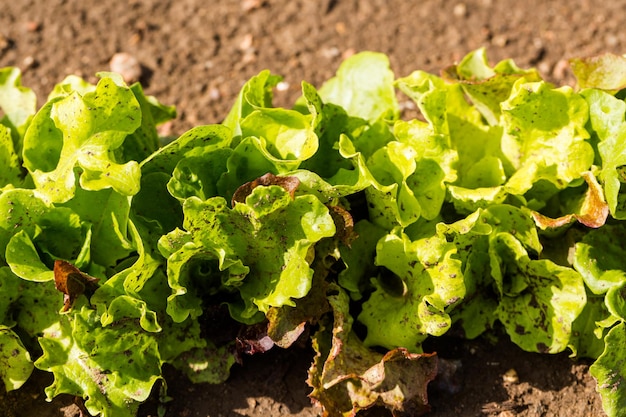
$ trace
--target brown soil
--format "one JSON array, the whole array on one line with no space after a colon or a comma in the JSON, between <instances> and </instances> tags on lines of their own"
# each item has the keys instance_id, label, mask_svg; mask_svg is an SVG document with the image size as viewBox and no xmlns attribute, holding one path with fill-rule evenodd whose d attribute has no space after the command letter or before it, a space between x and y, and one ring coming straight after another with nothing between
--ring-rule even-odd
<instances>
[{"instance_id":1,"label":"brown soil","mask_svg":"<svg viewBox=\"0 0 626 417\"><path fill-rule=\"evenodd\" d=\"M142 69L141 80L148 93L178 108L179 116L169 127L174 136L195 125L221 122L243 82L266 67L285 78L284 90L276 92L277 105L290 105L298 95L301 79L318 86L333 74L343 58L362 50L376 50L388 54L397 77L418 69L437 72L478 47L485 46L492 62L511 57L522 67L534 66L549 80L561 85L573 83L566 59L608 52L623 53L626 48L626 35L621 26L626 7L625 1L602 2L586 0L549 1L477 0L456 1L436 0L417 2L402 0L224 0L211 2L200 0L3 0L0 15L0 66L19 66L23 71L23 83L37 91L41 103L54 84L69 74L78 74L93 82L95 72L109 69L109 61L116 52L127 52L139 60ZM588 375L587 364L573 362L566 354L547 356L525 353L504 340L495 346L484 340L437 346L444 355L461 360L461 390L457 395L432 390L433 416L557 416L566 413L571 417L603 415L593 379ZM237 367L228 383L219 386L191 385L173 371L167 370L169 393L174 399L166 405L167 416L313 416L319 414L306 397L308 390L304 382L311 354L308 350L290 350L249 358L242 367ZM62 396L50 404L44 402L43 387L50 383L48 374L36 374L23 390L7 394L0 392L0 408L4 416L70 416L78 414L72 398ZM157 405L155 401L143 407L140 416L157 416ZM503 375L511 368L520 376L517 382L504 382Z\"/></svg>"}]
</instances>

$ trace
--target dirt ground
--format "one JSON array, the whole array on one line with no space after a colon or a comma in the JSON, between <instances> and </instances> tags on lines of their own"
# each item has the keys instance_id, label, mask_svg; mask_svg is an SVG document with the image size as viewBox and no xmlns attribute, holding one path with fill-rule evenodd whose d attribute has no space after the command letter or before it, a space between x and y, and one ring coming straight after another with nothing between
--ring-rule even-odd
<instances>
[{"instance_id":1,"label":"dirt ground","mask_svg":"<svg viewBox=\"0 0 626 417\"><path fill-rule=\"evenodd\" d=\"M34 89L42 102L52 86L69 74L78 74L94 82L96 72L108 69L112 55L124 51L139 61L141 70L139 77L148 93L178 108L179 116L169 127L169 133L176 136L193 126L220 122L230 108L243 82L266 67L285 78L274 102L288 106L298 97L302 79L318 86L333 75L342 59L361 50L374 50L388 54L397 77L419 69L436 73L476 48L485 47L492 62L511 57L522 67L535 67L549 80L559 84L574 84L566 59L608 52L625 53L626 35L622 27L626 1L601 2L586 0L549 1L477 0L456 1L436 0L412 1L400 0L135 0L0 0L0 66L19 66L23 71L23 82ZM546 356L524 353L506 341L493 345L487 339L462 343L453 341L437 347L442 354L461 361L460 393L453 395L432 391L433 416L560 416L566 411L570 417L603 415L594 380L588 375L586 363L574 362L566 355ZM237 367L228 383L218 386L191 385L175 373L166 369L171 402L167 404L167 416L316 416L320 411L310 406L304 381L312 353L305 349L285 352L272 352L247 360L244 367ZM48 375L36 374L24 390L0 396L1 416L72 416L78 413L70 398L62 397L49 404L44 402L43 387L50 382ZM156 403L149 403L141 409L140 416L157 416ZM502 379L509 369L515 369L519 379Z\"/></svg>"}]
</instances>

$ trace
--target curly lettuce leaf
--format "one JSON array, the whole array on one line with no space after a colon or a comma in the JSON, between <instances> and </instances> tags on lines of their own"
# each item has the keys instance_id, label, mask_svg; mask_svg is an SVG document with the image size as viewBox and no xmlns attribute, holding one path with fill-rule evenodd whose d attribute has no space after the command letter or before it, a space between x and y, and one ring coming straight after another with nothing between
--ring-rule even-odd
<instances>
[{"instance_id":1,"label":"curly lettuce leaf","mask_svg":"<svg viewBox=\"0 0 626 417\"><path fill-rule=\"evenodd\" d=\"M600 356L590 367L590 374L597 380L598 386L598 390L601 396L604 411L611 417L616 417L621 415L626 407L626 392L623 388L626 383L626 364L624 360L626 356L626 326L622 321L610 330L604 339L606 346L603 352Z\"/></svg>"},{"instance_id":2,"label":"curly lettuce leaf","mask_svg":"<svg viewBox=\"0 0 626 417\"><path fill-rule=\"evenodd\" d=\"M132 320L121 321L101 328L99 318L95 311L85 308L73 315L63 315L56 326L48 330L45 337L39 339L43 354L35 363L35 367L53 373L55 380L45 391L49 400L59 394L69 394L86 398L85 407L93 415L128 417L135 416L140 402L146 400L155 382L160 379L161 360L156 339L144 331Z\"/></svg>"},{"instance_id":3,"label":"curly lettuce leaf","mask_svg":"<svg viewBox=\"0 0 626 417\"><path fill-rule=\"evenodd\" d=\"M121 79L112 75L101 79L94 90L83 95L75 91L68 95L55 98L44 106L33 119L24 137L24 164L33 177L39 195L47 202L65 202L73 197L76 184L76 167L82 171L79 178L81 187L90 190L97 190L111 188L124 195L133 195L139 191L140 168L137 161L120 162L115 153L122 145L126 137L140 127L142 119L141 107L131 89L125 86Z\"/></svg>"},{"instance_id":4,"label":"curly lettuce leaf","mask_svg":"<svg viewBox=\"0 0 626 417\"><path fill-rule=\"evenodd\" d=\"M512 341L525 350L529 351L557 353L567 348L571 338L572 324L584 308L586 301L586 292L581 276L573 269L557 265L549 260L531 260L520 242L512 234L500 233L490 238L490 247L491 271L502 298L496 311L496 315L503 324Z\"/></svg>"},{"instance_id":5,"label":"curly lettuce leaf","mask_svg":"<svg viewBox=\"0 0 626 417\"><path fill-rule=\"evenodd\" d=\"M37 262L36 270L40 270L40 262L52 267L52 261L55 257L74 261L81 256L90 241L89 225L81 221L80 217L69 208L49 206L37 197L34 190L14 189L5 191L0 194L0 210L8 214L0 219L0 257L10 261L13 265L24 264L19 257ZM22 278L29 279L26 275Z\"/></svg>"},{"instance_id":6,"label":"curly lettuce leaf","mask_svg":"<svg viewBox=\"0 0 626 417\"><path fill-rule=\"evenodd\" d=\"M268 152L276 158L284 160L299 161L305 160L312 156L318 149L318 139L311 124L311 117L300 113L296 111L277 108L255 110L241 121L242 137L254 136L265 139Z\"/></svg>"},{"instance_id":7,"label":"curly lettuce leaf","mask_svg":"<svg viewBox=\"0 0 626 417\"><path fill-rule=\"evenodd\" d=\"M626 227L620 223L614 225L608 224L597 230L590 231L577 241L574 248L573 267L579 272L588 288L595 294L604 294L611 288L622 285L626 280L626 260L623 255L624 251L623 245L626 240Z\"/></svg>"},{"instance_id":8,"label":"curly lettuce leaf","mask_svg":"<svg viewBox=\"0 0 626 417\"><path fill-rule=\"evenodd\" d=\"M488 123L493 126L499 124L501 113L501 103L509 98L514 83L522 77L527 81L532 82L541 80L538 72L534 69L525 70L520 68L511 60L505 60L498 63L492 69L489 65L484 47L467 54L458 64L447 69L444 74L444 78L459 82L477 110L483 115Z\"/></svg>"},{"instance_id":9,"label":"curly lettuce leaf","mask_svg":"<svg viewBox=\"0 0 626 417\"><path fill-rule=\"evenodd\" d=\"M465 288L460 260L455 259L456 247L437 235L412 242L404 233L397 230L379 240L376 249L375 264L381 267L378 277L372 280L376 289L364 304L358 318L368 329L367 336L364 341L366 346L380 346L390 349L402 347L414 352L421 352L421 342L429 335L440 336L450 328L451 320L448 311L465 296Z\"/></svg>"},{"instance_id":10,"label":"curly lettuce leaf","mask_svg":"<svg viewBox=\"0 0 626 417\"><path fill-rule=\"evenodd\" d=\"M485 121L484 109L477 103L468 102L464 84L456 82L446 83L440 78L417 70L407 77L402 78L397 81L399 88L416 102L427 123L424 127L419 121L412 120L405 126L410 126L411 132L418 140L423 141L432 155L436 155L432 150L439 150L440 154L436 159L445 174L445 181L448 194L458 211L468 214L477 209L504 202L506 195L503 185L506 180L505 161L501 148L502 127L499 123L490 124ZM399 126L404 126L404 122L398 122Z\"/></svg>"},{"instance_id":11,"label":"curly lettuce leaf","mask_svg":"<svg viewBox=\"0 0 626 417\"><path fill-rule=\"evenodd\" d=\"M37 99L35 93L30 88L24 87L21 83L21 72L18 68L12 67L0 68L0 108L3 112L3 116L0 123L10 129L14 147L17 152L21 152L22 146L21 141L30 120L36 112L36 103Z\"/></svg>"},{"instance_id":12,"label":"curly lettuce leaf","mask_svg":"<svg viewBox=\"0 0 626 417\"><path fill-rule=\"evenodd\" d=\"M91 191L77 188L74 197L62 206L70 209L80 217L81 221L90 225L91 240L89 248L91 261L103 267L110 268L116 265L118 261L127 257L135 251L135 247L131 241L129 229L130 199L126 196L116 192L112 189L105 189L97 191Z\"/></svg>"},{"instance_id":13,"label":"curly lettuce leaf","mask_svg":"<svg viewBox=\"0 0 626 417\"><path fill-rule=\"evenodd\" d=\"M26 174L22 167L21 159L16 151L12 137L10 128L6 127L0 125L0 189L8 185L21 187L25 187L30 185L26 180Z\"/></svg>"},{"instance_id":14,"label":"curly lettuce leaf","mask_svg":"<svg viewBox=\"0 0 626 417\"><path fill-rule=\"evenodd\" d=\"M389 59L384 54L372 52L363 52L354 55L345 60L340 66L335 77L327 81L319 90L319 94L323 101L341 106L349 115L361 118L371 122L381 119L394 120L399 116L399 109L393 84L394 80L394 75L390 68Z\"/></svg>"},{"instance_id":15,"label":"curly lettuce leaf","mask_svg":"<svg viewBox=\"0 0 626 417\"><path fill-rule=\"evenodd\" d=\"M589 58L575 58L570 60L570 66L578 82L579 88L592 88L602 90L617 91L626 87L626 57L608 53Z\"/></svg>"},{"instance_id":16,"label":"curly lettuce leaf","mask_svg":"<svg viewBox=\"0 0 626 417\"><path fill-rule=\"evenodd\" d=\"M519 195L526 195L530 207L544 205L546 200L572 183L581 181L581 172L589 171L594 161L594 154L592 146L587 140L590 135L585 128L589 112L587 102L569 87L554 88L545 82L530 82L520 79L514 86L510 97L502 105L502 118L504 133L502 139L502 150L513 170L506 173L510 176L505 186L508 193Z\"/></svg>"},{"instance_id":17,"label":"curly lettuce leaf","mask_svg":"<svg viewBox=\"0 0 626 417\"><path fill-rule=\"evenodd\" d=\"M348 172L354 171L355 167L351 159L340 151L340 139L343 134L354 141L367 127L367 122L361 118L349 116L344 108L335 104L323 102L316 89L310 84L303 82L302 86L303 100L306 105L306 110L301 110L308 113L312 116L311 124L318 138L318 148L315 154L300 164L300 168L313 172L333 183L340 185L346 184L346 180L342 179Z\"/></svg>"},{"instance_id":18,"label":"curly lettuce leaf","mask_svg":"<svg viewBox=\"0 0 626 417\"><path fill-rule=\"evenodd\" d=\"M31 374L34 367L29 352L24 346L19 336L9 328L0 324L0 378L3 382L6 390L11 391L19 388L24 384Z\"/></svg>"},{"instance_id":19,"label":"curly lettuce leaf","mask_svg":"<svg viewBox=\"0 0 626 417\"><path fill-rule=\"evenodd\" d=\"M352 331L353 320L348 311L348 296L339 289L330 289L328 298L333 310L333 325L325 324L313 337L313 346L316 352L316 356L310 369L307 382L313 389L309 397L323 406L326 413L345 416L354 415L375 405L383 405L396 416L418 416L430 411L426 390L428 383L436 377L437 359L433 354L409 353L406 349L400 348L389 351L384 355L367 348Z\"/></svg>"},{"instance_id":20,"label":"curly lettuce leaf","mask_svg":"<svg viewBox=\"0 0 626 417\"><path fill-rule=\"evenodd\" d=\"M626 103L619 99L605 92L597 90L586 90L581 93L589 104L590 124L598 140L597 147L597 153L599 157L601 166L599 177L602 183L611 214L614 218L622 220L626 219L626 194L623 189L623 184L626 180L624 176L624 166L626 166L626 123L623 116L626 111Z\"/></svg>"},{"instance_id":21,"label":"curly lettuce leaf","mask_svg":"<svg viewBox=\"0 0 626 417\"><path fill-rule=\"evenodd\" d=\"M255 320L259 311L265 313L271 306L294 305L292 298L300 298L306 295L310 287L312 274L307 258L309 250L314 243L335 233L335 227L327 208L316 198L309 195L292 197L281 186L255 187L243 203L238 203L231 210L223 198L217 197L202 201L194 197L185 200L183 208L185 214L184 231L176 230L160 239L160 250L168 260L168 276L173 292L168 301L168 313L177 321L183 320L190 314L197 316L201 311L201 293L213 294L223 287L231 292L237 290L241 295L241 302L230 304L232 316L241 321Z\"/></svg>"},{"instance_id":22,"label":"curly lettuce leaf","mask_svg":"<svg viewBox=\"0 0 626 417\"><path fill-rule=\"evenodd\" d=\"M436 227L437 232L457 247L457 258L461 261L463 277L466 293L464 300L450 313L452 321L460 326L467 338L472 339L477 337L487 330L492 328L496 319L495 312L498 302L493 289L493 280L491 276L488 251L489 243L488 237L494 230L493 226L487 222L488 216L484 216L480 210L463 219L451 224L438 223Z\"/></svg>"},{"instance_id":23,"label":"curly lettuce leaf","mask_svg":"<svg viewBox=\"0 0 626 417\"><path fill-rule=\"evenodd\" d=\"M232 108L222 123L222 124L230 129L234 136L242 136L241 121L256 109L263 108L272 108L273 89L282 79L282 77L271 74L269 70L265 70L248 80L241 89L239 94Z\"/></svg>"},{"instance_id":24,"label":"curly lettuce leaf","mask_svg":"<svg viewBox=\"0 0 626 417\"><path fill-rule=\"evenodd\" d=\"M156 221L161 227L161 235L182 226L183 215L180 200L194 195L204 199L221 193L216 184L220 174L226 171L225 164L231 152L232 131L226 127L219 125L195 127L160 149L141 162L141 189L132 199L132 213L149 221ZM159 200L159 205L153 202Z\"/></svg>"},{"instance_id":25,"label":"curly lettuce leaf","mask_svg":"<svg viewBox=\"0 0 626 417\"><path fill-rule=\"evenodd\" d=\"M451 224L437 223L437 232L457 247L457 257L461 262L466 293L465 298L451 313L452 320L459 324L468 338L475 338L493 326L498 317L497 312L503 289L503 280L493 278L500 276L491 269L495 267L490 256L493 236L504 235L512 237L526 250L538 255L542 249L536 229L529 214L522 210L509 205L494 205L484 210L478 210L465 218Z\"/></svg>"}]
</instances>

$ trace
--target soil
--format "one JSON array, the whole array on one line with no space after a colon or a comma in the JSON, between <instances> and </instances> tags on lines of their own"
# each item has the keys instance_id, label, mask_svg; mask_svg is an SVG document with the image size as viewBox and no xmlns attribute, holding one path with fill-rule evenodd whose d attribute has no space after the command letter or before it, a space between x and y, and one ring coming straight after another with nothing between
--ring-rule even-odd
<instances>
[{"instance_id":1,"label":"soil","mask_svg":"<svg viewBox=\"0 0 626 417\"><path fill-rule=\"evenodd\" d=\"M298 96L302 79L318 86L333 75L342 59L361 50L374 50L388 54L397 77L419 69L436 73L478 47L485 47L492 63L511 57L521 67L536 67L545 78L557 84L574 85L567 59L609 52L622 54L626 48L626 37L620 17L626 12L626 1L561 0L557 1L472 0L460 1L433 0L417 2L402 0L223 0L219 1L191 0L0 0L0 66L17 66L23 70L23 83L34 89L42 103L53 85L72 73L95 82L95 72L109 70L112 56L122 51L139 62L139 78L148 94L177 107L179 116L162 131L175 136L198 124L219 123L227 113L244 81L266 68L285 77L274 98L277 105L289 106ZM550 356L522 352L504 338L497 345L484 338L474 341L448 341L436 349L445 357L459 360L462 366L457 376L458 394L433 387L431 395L434 416L559 416L566 411L570 417L603 415L594 380L588 375L588 363L572 361L566 353ZM165 369L171 401L164 405L167 416L317 416L320 411L307 399L308 389L304 382L312 354L304 348L279 352L275 349L263 355L251 357L235 368L229 381L221 386L192 385L171 369ZM6 394L0 392L0 414L7 416L72 416L80 414L71 397L62 396L47 404L42 389L51 382L48 374L36 373L22 390ZM140 416L157 416L159 403L154 399L141 408Z\"/></svg>"}]
</instances>

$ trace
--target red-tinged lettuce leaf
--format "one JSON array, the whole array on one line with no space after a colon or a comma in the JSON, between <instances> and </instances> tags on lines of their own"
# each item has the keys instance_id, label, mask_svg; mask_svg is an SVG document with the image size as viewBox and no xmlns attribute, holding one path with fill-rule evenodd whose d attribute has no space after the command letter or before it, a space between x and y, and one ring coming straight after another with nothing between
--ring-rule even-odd
<instances>
[{"instance_id":1,"label":"red-tinged lettuce leaf","mask_svg":"<svg viewBox=\"0 0 626 417\"><path fill-rule=\"evenodd\" d=\"M437 371L437 357L432 354L413 354L402 348L392 350L383 355L367 348L351 330L353 320L348 313L348 296L340 288L330 289L328 298L333 308L332 330L323 326L313 338L313 345L317 353L307 381L314 391L309 396L323 407L325 416L354 416L360 411L376 406L383 406L390 410L394 416L417 416L422 415L430 410L427 397L427 385L435 378Z\"/></svg>"},{"instance_id":2,"label":"red-tinged lettuce leaf","mask_svg":"<svg viewBox=\"0 0 626 417\"><path fill-rule=\"evenodd\" d=\"M287 191L292 198L294 198L294 194L300 183L299 179L297 177L285 176L277 176L270 173L268 173L254 180L241 185L235 192L232 197L231 206L235 207L235 203L244 203L247 196L251 193L253 189L259 186L265 186L276 185L281 187Z\"/></svg>"},{"instance_id":3,"label":"red-tinged lettuce leaf","mask_svg":"<svg viewBox=\"0 0 626 417\"><path fill-rule=\"evenodd\" d=\"M626 87L626 57L608 53L605 54L588 58L575 58L570 60L571 67L580 88L591 88L612 91L616 91Z\"/></svg>"},{"instance_id":4,"label":"red-tinged lettuce leaf","mask_svg":"<svg viewBox=\"0 0 626 417\"><path fill-rule=\"evenodd\" d=\"M626 324L621 322L610 330L604 339L606 345L603 354L590 366L590 374L597 380L598 386L598 390L602 398L603 409L609 417L615 417L622 416L626 407L626 364L624 360L626 356Z\"/></svg>"},{"instance_id":5,"label":"red-tinged lettuce leaf","mask_svg":"<svg viewBox=\"0 0 626 417\"><path fill-rule=\"evenodd\" d=\"M330 306L327 299L327 293L328 285L326 278L328 271L324 268L320 266L321 262L317 261L314 270L311 289L305 297L298 300L295 306L272 307L266 314L268 321L267 330L267 334L276 345L282 348L287 348L295 343L305 331L308 324L317 324L324 314L330 311Z\"/></svg>"},{"instance_id":6,"label":"red-tinged lettuce leaf","mask_svg":"<svg viewBox=\"0 0 626 417\"><path fill-rule=\"evenodd\" d=\"M73 265L68 262L61 260L56 260L54 264L54 276L56 289L64 294L64 306L62 311L66 312L72 308L74 303L79 296L85 294L89 296L98 288L97 283L99 279L90 276L82 272Z\"/></svg>"},{"instance_id":7,"label":"red-tinged lettuce leaf","mask_svg":"<svg viewBox=\"0 0 626 417\"><path fill-rule=\"evenodd\" d=\"M576 221L590 228L601 228L605 223L609 214L609 207L605 200L603 190L593 173L589 172L585 172L581 174L587 183L588 187L577 213L567 214L557 218L550 218L532 210L533 218L537 226L542 230L555 231Z\"/></svg>"},{"instance_id":8,"label":"red-tinged lettuce leaf","mask_svg":"<svg viewBox=\"0 0 626 417\"><path fill-rule=\"evenodd\" d=\"M604 91L591 89L585 90L580 94L587 100L589 106L589 117L592 130L598 140L597 147L596 163L601 166L598 178L602 184L611 215L615 218L621 220L626 219L626 193L623 185L626 181L624 174L624 168L626 164L626 124L624 117L626 106L625 102Z\"/></svg>"}]
</instances>

